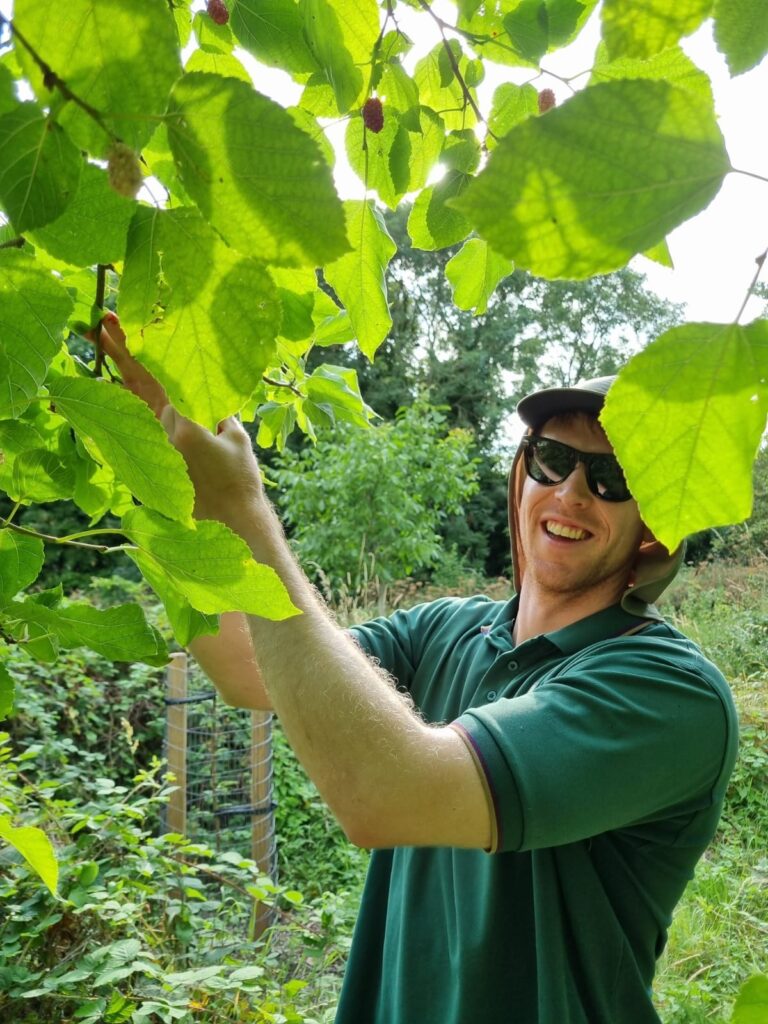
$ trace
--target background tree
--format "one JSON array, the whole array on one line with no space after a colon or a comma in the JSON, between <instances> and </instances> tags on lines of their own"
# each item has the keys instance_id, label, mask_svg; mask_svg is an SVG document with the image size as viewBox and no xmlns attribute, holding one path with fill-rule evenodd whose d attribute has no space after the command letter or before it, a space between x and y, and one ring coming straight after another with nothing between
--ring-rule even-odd
<instances>
[{"instance_id":1,"label":"background tree","mask_svg":"<svg viewBox=\"0 0 768 1024\"><path fill-rule=\"evenodd\" d=\"M471 454L472 438L466 430L447 428L443 410L418 402L399 410L393 422L383 422L367 431L339 428L297 452L285 449L273 472L280 486L280 507L293 532L293 540L304 565L329 580L334 591L343 586L355 595L373 582L381 614L384 610L388 584L438 562L442 548L438 527L447 514L460 511L466 498L477 489L475 464Z\"/></svg>"}]
</instances>

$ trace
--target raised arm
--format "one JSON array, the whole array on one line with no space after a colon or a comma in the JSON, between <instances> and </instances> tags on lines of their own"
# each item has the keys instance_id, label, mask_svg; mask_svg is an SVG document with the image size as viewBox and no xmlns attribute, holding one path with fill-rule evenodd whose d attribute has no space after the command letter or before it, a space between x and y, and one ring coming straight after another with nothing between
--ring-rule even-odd
<instances>
[{"instance_id":1,"label":"raised arm","mask_svg":"<svg viewBox=\"0 0 768 1024\"><path fill-rule=\"evenodd\" d=\"M200 666L227 703L236 707L264 711L272 710L255 657L246 617L237 611L220 615L220 629L217 635L197 638L188 647ZM115 314L107 313L103 322L100 338L101 347L117 367L125 385L148 404L158 418L167 425L176 421L165 391L141 364L129 354L126 344L126 337ZM196 514L200 518L198 507Z\"/></svg>"}]
</instances>

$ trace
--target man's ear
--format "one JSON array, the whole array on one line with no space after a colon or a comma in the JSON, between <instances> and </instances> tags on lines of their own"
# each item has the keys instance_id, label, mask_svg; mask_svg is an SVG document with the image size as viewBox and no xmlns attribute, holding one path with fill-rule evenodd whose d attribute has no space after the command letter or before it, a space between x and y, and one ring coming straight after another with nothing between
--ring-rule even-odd
<instances>
[{"instance_id":1,"label":"man's ear","mask_svg":"<svg viewBox=\"0 0 768 1024\"><path fill-rule=\"evenodd\" d=\"M652 559L658 557L665 558L669 557L670 553L664 544L656 538L648 526L643 525L643 529L638 554L639 560Z\"/></svg>"}]
</instances>

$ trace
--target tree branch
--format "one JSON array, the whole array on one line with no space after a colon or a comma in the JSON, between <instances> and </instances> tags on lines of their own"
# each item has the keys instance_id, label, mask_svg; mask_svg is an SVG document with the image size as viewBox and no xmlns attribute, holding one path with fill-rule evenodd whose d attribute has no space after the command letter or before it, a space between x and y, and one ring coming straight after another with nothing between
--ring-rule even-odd
<instances>
[{"instance_id":1,"label":"tree branch","mask_svg":"<svg viewBox=\"0 0 768 1024\"><path fill-rule=\"evenodd\" d=\"M768 248L764 252L755 258L756 270L737 315L734 319L734 323L737 324L745 310L747 304L754 291L756 285L764 266L765 262L768 257Z\"/></svg>"},{"instance_id":2,"label":"tree branch","mask_svg":"<svg viewBox=\"0 0 768 1024\"><path fill-rule=\"evenodd\" d=\"M78 106L97 123L112 141L120 141L106 125L100 112L79 97L68 87L66 83L43 59L19 30L13 21L0 13L0 23L8 26L15 37L28 52L43 74L43 82L46 88L50 90L57 88L64 97Z\"/></svg>"},{"instance_id":3,"label":"tree branch","mask_svg":"<svg viewBox=\"0 0 768 1024\"><path fill-rule=\"evenodd\" d=\"M99 530L89 531L79 534L74 534L67 537L58 537L21 527L0 516L0 530L7 529L22 535L34 537L50 543L63 544L79 547L104 553L110 553L127 550L128 545L109 546L93 544L79 541L71 538L99 534L117 534L122 532L118 530Z\"/></svg>"}]
</instances>

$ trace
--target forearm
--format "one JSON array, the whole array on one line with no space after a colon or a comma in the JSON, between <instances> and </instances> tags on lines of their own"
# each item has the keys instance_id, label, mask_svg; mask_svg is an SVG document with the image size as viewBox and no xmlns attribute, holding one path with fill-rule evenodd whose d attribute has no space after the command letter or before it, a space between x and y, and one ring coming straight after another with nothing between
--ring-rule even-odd
<instances>
[{"instance_id":1,"label":"forearm","mask_svg":"<svg viewBox=\"0 0 768 1024\"><path fill-rule=\"evenodd\" d=\"M201 637L190 643L189 647L198 664L216 687L223 699L232 706L267 712L272 709L255 656L247 620L242 613L226 613L221 615L219 634Z\"/></svg>"},{"instance_id":2,"label":"forearm","mask_svg":"<svg viewBox=\"0 0 768 1024\"><path fill-rule=\"evenodd\" d=\"M415 713L408 699L397 692L389 679L376 668L345 632L336 626L294 560L273 510L264 500L238 528L258 560L274 566L302 614L278 623L249 616L254 648L269 697L293 749L351 839L362 846L393 845L478 845L478 818L485 822L484 795L473 770L467 775L467 753L454 731L425 724ZM469 787L478 817L465 814Z\"/></svg>"}]
</instances>

